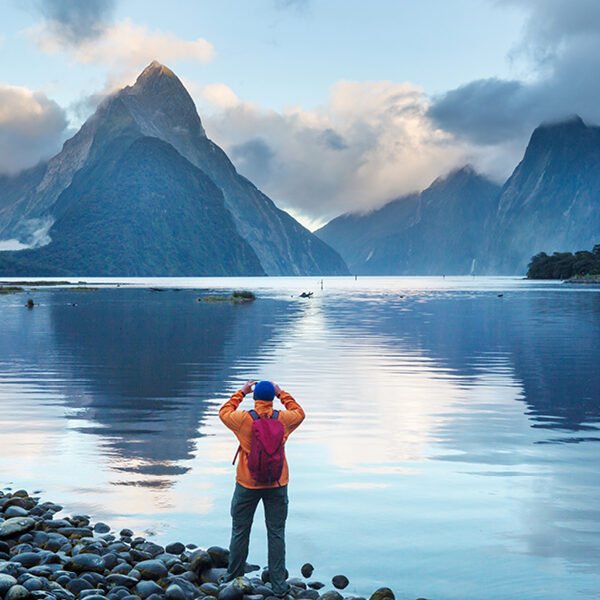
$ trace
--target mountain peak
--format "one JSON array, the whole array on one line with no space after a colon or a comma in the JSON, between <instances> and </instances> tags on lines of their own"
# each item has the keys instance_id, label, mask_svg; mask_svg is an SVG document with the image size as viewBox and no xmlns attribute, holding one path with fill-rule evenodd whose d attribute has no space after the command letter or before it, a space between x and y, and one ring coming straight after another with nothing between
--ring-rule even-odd
<instances>
[{"instance_id":1,"label":"mountain peak","mask_svg":"<svg viewBox=\"0 0 600 600\"><path fill-rule=\"evenodd\" d=\"M138 77L136 81L136 85L145 81L152 78L165 77L172 78L179 81L177 77L174 72L167 67L156 60L153 60L142 72Z\"/></svg>"}]
</instances>

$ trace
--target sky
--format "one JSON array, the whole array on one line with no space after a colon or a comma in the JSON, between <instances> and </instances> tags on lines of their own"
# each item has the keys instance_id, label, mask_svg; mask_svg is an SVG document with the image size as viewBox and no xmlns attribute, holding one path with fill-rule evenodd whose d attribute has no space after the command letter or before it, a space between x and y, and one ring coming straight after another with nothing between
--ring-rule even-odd
<instances>
[{"instance_id":1,"label":"sky","mask_svg":"<svg viewBox=\"0 0 600 600\"><path fill-rule=\"evenodd\" d=\"M426 188L434 179L468 163L497 182L505 181L519 161L533 129L542 122L564 119L576 113L590 124L600 123L600 77L600 2L593 0L375 0L368 2L341 0L0 0L0 173L15 173L55 154L107 94L133 82L141 70L155 58L175 71L194 99L208 136L226 151L238 169L283 208L312 229L345 212L367 212L405 194Z\"/></svg>"}]
</instances>

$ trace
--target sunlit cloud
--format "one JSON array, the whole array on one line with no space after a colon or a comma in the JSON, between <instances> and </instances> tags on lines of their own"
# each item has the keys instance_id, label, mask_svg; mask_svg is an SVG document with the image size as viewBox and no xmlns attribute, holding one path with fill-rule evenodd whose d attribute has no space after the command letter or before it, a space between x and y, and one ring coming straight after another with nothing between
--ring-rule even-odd
<instances>
[{"instance_id":1,"label":"sunlit cloud","mask_svg":"<svg viewBox=\"0 0 600 600\"><path fill-rule=\"evenodd\" d=\"M309 109L292 105L281 111L274 111L240 99L231 88L220 82L191 90L203 112L207 133L228 152L240 172L248 177L281 206L306 219L326 219L348 210L367 211L403 194L424 188L439 175L463 163L468 150L467 145L457 143L451 135L434 126L426 115L428 104L422 89L410 83L397 83L390 81L351 81L341 80L332 85L327 105Z\"/></svg>"}]
</instances>

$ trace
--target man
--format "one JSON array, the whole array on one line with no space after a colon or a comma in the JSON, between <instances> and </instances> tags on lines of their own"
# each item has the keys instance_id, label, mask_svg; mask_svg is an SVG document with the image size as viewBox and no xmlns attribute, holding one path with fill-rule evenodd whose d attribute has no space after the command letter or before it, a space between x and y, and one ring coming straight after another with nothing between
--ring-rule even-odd
<instances>
[{"instance_id":1,"label":"man","mask_svg":"<svg viewBox=\"0 0 600 600\"><path fill-rule=\"evenodd\" d=\"M289 476L287 461L283 456L283 465L280 477L275 481L268 483L258 481L252 476L248 461L251 448L253 426L256 418L269 419L276 416L283 426L283 444L304 419L304 411L291 395L269 381L248 381L241 389L235 392L219 411L219 417L226 426L234 432L240 445L236 477L236 484L231 505L232 529L228 570L224 580L229 581L244 574L244 567L248 552L249 539L253 518L258 502L262 500L264 508L268 539L268 566L270 580L274 595L281 597L285 596L289 589L285 575L285 524L288 506L288 494L287 487ZM238 409L245 396L252 391L254 385L254 414ZM273 416L273 400L276 395L286 409Z\"/></svg>"}]
</instances>

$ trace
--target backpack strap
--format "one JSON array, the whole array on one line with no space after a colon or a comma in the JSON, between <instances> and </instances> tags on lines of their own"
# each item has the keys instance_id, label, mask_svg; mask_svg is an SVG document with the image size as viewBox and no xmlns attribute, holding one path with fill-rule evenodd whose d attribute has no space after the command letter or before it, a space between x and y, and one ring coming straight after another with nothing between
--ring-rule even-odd
<instances>
[{"instance_id":1,"label":"backpack strap","mask_svg":"<svg viewBox=\"0 0 600 600\"><path fill-rule=\"evenodd\" d=\"M260 419L260 418L258 414L255 410L249 410L248 413L252 418L255 421Z\"/></svg>"},{"instance_id":2,"label":"backpack strap","mask_svg":"<svg viewBox=\"0 0 600 600\"><path fill-rule=\"evenodd\" d=\"M273 410L272 414L270 418L273 419L278 420L279 410Z\"/></svg>"}]
</instances>

